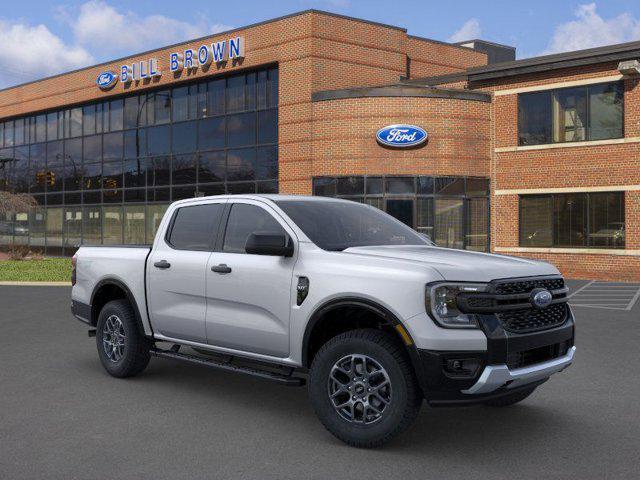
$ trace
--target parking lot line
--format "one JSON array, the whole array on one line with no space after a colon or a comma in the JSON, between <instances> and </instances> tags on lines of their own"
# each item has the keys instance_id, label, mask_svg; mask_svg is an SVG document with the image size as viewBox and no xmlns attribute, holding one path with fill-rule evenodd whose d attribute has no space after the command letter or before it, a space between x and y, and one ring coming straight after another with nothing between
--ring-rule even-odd
<instances>
[{"instance_id":1,"label":"parking lot line","mask_svg":"<svg viewBox=\"0 0 640 480\"><path fill-rule=\"evenodd\" d=\"M576 290L567 297L567 298L571 298L576 295L583 290L591 285L596 281L594 280L593 280L589 282Z\"/></svg>"},{"instance_id":2,"label":"parking lot line","mask_svg":"<svg viewBox=\"0 0 640 480\"><path fill-rule=\"evenodd\" d=\"M626 310L629 311L632 309L640 297L640 289L639 287L635 295L627 307Z\"/></svg>"},{"instance_id":3,"label":"parking lot line","mask_svg":"<svg viewBox=\"0 0 640 480\"><path fill-rule=\"evenodd\" d=\"M613 282L591 281L579 288L568 297L570 305L578 307L594 308L629 311L631 311L640 298L640 284L633 284L617 282Z\"/></svg>"}]
</instances>

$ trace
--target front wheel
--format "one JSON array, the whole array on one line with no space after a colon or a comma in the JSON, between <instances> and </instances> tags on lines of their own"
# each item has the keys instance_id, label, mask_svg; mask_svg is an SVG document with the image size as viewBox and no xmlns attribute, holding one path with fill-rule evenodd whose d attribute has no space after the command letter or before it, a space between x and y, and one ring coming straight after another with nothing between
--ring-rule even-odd
<instances>
[{"instance_id":1,"label":"front wheel","mask_svg":"<svg viewBox=\"0 0 640 480\"><path fill-rule=\"evenodd\" d=\"M312 404L321 422L332 434L349 445L367 448L377 447L387 442L407 428L417 416L422 402L422 395L403 346L391 334L371 329L362 329L347 332L334 337L322 347L313 360L309 378L309 392Z\"/></svg>"},{"instance_id":2,"label":"front wheel","mask_svg":"<svg viewBox=\"0 0 640 480\"><path fill-rule=\"evenodd\" d=\"M140 331L137 324L135 313L127 300L114 300L106 304L102 309L98 319L96 333L96 340L100 361L110 375L121 378L134 376L142 372L149 362L151 343Z\"/></svg>"}]
</instances>

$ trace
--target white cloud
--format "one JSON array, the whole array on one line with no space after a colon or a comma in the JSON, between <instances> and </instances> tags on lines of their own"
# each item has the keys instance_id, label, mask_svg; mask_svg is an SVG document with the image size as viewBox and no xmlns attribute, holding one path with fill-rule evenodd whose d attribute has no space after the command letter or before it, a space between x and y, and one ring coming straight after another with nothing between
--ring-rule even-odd
<instances>
[{"instance_id":1,"label":"white cloud","mask_svg":"<svg viewBox=\"0 0 640 480\"><path fill-rule=\"evenodd\" d=\"M478 20L473 18L464 23L461 28L448 38L449 42L453 43L476 39L481 36L481 29L480 24Z\"/></svg>"},{"instance_id":2,"label":"white cloud","mask_svg":"<svg viewBox=\"0 0 640 480\"><path fill-rule=\"evenodd\" d=\"M221 24L210 24L202 19L196 22L189 22L178 20L162 15L140 16L130 11L119 11L102 0L92 0L81 5L77 17L70 15L68 11L63 11L64 16L71 27L77 42L90 48L95 52L104 55L123 55L183 41L230 29L231 27Z\"/></svg>"},{"instance_id":3,"label":"white cloud","mask_svg":"<svg viewBox=\"0 0 640 480\"><path fill-rule=\"evenodd\" d=\"M103 0L91 0L74 9L60 6L54 9L54 19L68 27L70 40L66 40L55 34L44 24L33 26L23 22L0 19L0 88L48 76L93 64L98 62L200 37L230 29L227 25L209 23L199 15L194 15L201 20L190 22L178 20L162 15L141 16L129 11L120 11Z\"/></svg>"},{"instance_id":4,"label":"white cloud","mask_svg":"<svg viewBox=\"0 0 640 480\"><path fill-rule=\"evenodd\" d=\"M580 5L575 12L576 19L557 26L553 36L543 54L547 54L584 49L594 47L631 41L640 39L640 20L627 12L605 20L597 12L596 2Z\"/></svg>"},{"instance_id":5,"label":"white cloud","mask_svg":"<svg viewBox=\"0 0 640 480\"><path fill-rule=\"evenodd\" d=\"M94 62L94 58L86 49L81 46L67 44L42 24L34 26L21 23L0 20L0 88L55 74L85 66Z\"/></svg>"}]
</instances>

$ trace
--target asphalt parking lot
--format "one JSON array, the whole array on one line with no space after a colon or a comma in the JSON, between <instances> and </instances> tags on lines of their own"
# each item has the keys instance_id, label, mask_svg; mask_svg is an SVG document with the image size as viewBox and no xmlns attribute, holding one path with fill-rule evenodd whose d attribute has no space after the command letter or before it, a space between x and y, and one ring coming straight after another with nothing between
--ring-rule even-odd
<instances>
[{"instance_id":1,"label":"asphalt parking lot","mask_svg":"<svg viewBox=\"0 0 640 480\"><path fill-rule=\"evenodd\" d=\"M576 361L572 367L550 380L524 403L507 409L472 407L457 409L424 409L410 431L380 451L348 448L326 432L316 419L307 400L306 389L283 387L257 379L156 359L139 378L120 380L109 377L99 365L94 339L87 338L86 327L72 318L69 311L69 287L18 287L0 286L0 479L146 479L181 478L312 479L373 478L433 479L468 478L569 479L638 478L640 425L640 375L640 304L614 310L578 305L581 295L573 297L578 324ZM571 282L574 293L589 282Z\"/></svg>"}]
</instances>

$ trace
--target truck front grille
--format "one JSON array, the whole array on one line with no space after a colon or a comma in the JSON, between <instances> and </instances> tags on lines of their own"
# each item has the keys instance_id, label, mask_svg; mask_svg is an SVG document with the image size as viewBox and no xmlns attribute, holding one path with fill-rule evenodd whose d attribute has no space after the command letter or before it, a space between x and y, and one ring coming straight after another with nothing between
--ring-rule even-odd
<instances>
[{"instance_id":1,"label":"truck front grille","mask_svg":"<svg viewBox=\"0 0 640 480\"><path fill-rule=\"evenodd\" d=\"M505 330L516 333L526 333L553 328L563 324L569 316L569 308L567 304L567 289L563 278L558 275L548 277L536 277L496 280L490 283L488 291L475 293L467 292L457 295L458 305L462 311L470 313L494 314ZM532 303L532 292L537 289L545 289L552 293L552 304L542 309L534 307Z\"/></svg>"},{"instance_id":2,"label":"truck front grille","mask_svg":"<svg viewBox=\"0 0 640 480\"><path fill-rule=\"evenodd\" d=\"M565 284L563 278L545 278L541 279L537 279L513 281L502 281L495 284L494 292L499 295L505 295L527 293L531 292L535 288L544 288L551 291L564 288Z\"/></svg>"},{"instance_id":3,"label":"truck front grille","mask_svg":"<svg viewBox=\"0 0 640 480\"><path fill-rule=\"evenodd\" d=\"M568 310L566 303L558 303L539 310L534 308L517 310L508 310L495 314L505 330L514 332L523 333L547 329L561 325L566 321Z\"/></svg>"}]
</instances>

